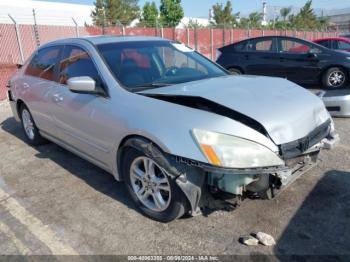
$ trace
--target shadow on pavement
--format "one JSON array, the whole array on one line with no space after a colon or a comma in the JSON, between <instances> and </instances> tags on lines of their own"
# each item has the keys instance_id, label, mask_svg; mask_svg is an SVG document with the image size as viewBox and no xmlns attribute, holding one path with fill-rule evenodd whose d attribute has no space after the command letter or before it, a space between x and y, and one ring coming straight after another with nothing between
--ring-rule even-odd
<instances>
[{"instance_id":1,"label":"shadow on pavement","mask_svg":"<svg viewBox=\"0 0 350 262\"><path fill-rule=\"evenodd\" d=\"M281 260L287 258L283 255L330 255L338 261L344 261L342 255L347 255L350 260L350 172L333 170L327 172L310 193L294 216L277 242L274 252ZM306 261L297 259L296 261ZM322 257L317 258L322 260Z\"/></svg>"},{"instance_id":2,"label":"shadow on pavement","mask_svg":"<svg viewBox=\"0 0 350 262\"><path fill-rule=\"evenodd\" d=\"M49 143L46 145L42 145L34 148L38 151L35 156L42 159L50 159L69 172L85 182L90 186L96 190L116 200L133 209L138 211L136 206L129 197L127 190L124 183L116 181L112 175L96 166L53 143ZM14 118L9 118L0 123L1 129L23 141L25 141L25 137L20 124L16 122Z\"/></svg>"}]
</instances>

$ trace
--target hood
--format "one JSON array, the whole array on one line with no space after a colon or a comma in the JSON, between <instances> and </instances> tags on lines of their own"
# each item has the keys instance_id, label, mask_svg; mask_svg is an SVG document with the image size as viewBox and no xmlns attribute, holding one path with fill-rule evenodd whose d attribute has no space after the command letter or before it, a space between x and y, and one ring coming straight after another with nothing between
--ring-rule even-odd
<instances>
[{"instance_id":1,"label":"hood","mask_svg":"<svg viewBox=\"0 0 350 262\"><path fill-rule=\"evenodd\" d=\"M177 97L178 100L182 97L189 97L198 98L204 101L213 102L219 106L230 109L237 114L245 116L250 124L253 120L261 125L266 131L275 144L279 145L291 142L297 140L306 136L316 128L327 121L330 117L322 101L315 95L301 87L287 80L280 78L253 76L227 76L208 79L143 91L138 93L146 95L167 97ZM170 102L177 103L172 98ZM220 114L217 109L214 113Z\"/></svg>"}]
</instances>

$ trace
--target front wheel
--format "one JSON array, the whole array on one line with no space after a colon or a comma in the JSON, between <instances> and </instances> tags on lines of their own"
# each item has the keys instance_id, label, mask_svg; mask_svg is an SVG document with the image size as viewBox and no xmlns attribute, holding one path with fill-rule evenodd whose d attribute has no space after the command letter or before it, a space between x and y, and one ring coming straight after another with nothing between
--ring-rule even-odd
<instances>
[{"instance_id":1,"label":"front wheel","mask_svg":"<svg viewBox=\"0 0 350 262\"><path fill-rule=\"evenodd\" d=\"M322 79L323 86L328 89L332 89L343 88L347 85L348 79L347 72L346 74L345 70L339 67L332 67L325 72Z\"/></svg>"},{"instance_id":2,"label":"front wheel","mask_svg":"<svg viewBox=\"0 0 350 262\"><path fill-rule=\"evenodd\" d=\"M130 195L143 214L155 220L163 222L169 222L184 215L185 211L186 201L183 193L172 178L168 175L166 171L151 158L133 148L129 148L124 151L123 169L123 173Z\"/></svg>"}]
</instances>

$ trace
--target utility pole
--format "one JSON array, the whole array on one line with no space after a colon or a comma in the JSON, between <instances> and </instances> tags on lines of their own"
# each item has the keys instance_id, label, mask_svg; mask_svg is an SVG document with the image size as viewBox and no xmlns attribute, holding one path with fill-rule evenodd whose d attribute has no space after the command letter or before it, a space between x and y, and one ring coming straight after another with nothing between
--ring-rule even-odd
<instances>
[{"instance_id":1,"label":"utility pole","mask_svg":"<svg viewBox=\"0 0 350 262\"><path fill-rule=\"evenodd\" d=\"M35 9L32 9L33 14L34 24L33 26L34 30L35 38L37 46L38 48L40 45L40 41L39 34L37 26L36 16Z\"/></svg>"}]
</instances>

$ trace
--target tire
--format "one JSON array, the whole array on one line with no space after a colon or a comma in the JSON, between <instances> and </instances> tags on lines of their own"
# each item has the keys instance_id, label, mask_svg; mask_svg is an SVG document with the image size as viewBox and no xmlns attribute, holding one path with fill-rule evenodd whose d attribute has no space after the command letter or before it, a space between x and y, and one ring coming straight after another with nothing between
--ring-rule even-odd
<instances>
[{"instance_id":1,"label":"tire","mask_svg":"<svg viewBox=\"0 0 350 262\"><path fill-rule=\"evenodd\" d=\"M348 76L344 69L343 69L339 67L333 67L329 69L323 74L322 81L322 83L324 87L324 88L331 89L338 89L343 88L347 85L348 81Z\"/></svg>"},{"instance_id":2,"label":"tire","mask_svg":"<svg viewBox=\"0 0 350 262\"><path fill-rule=\"evenodd\" d=\"M242 75L242 73L239 69L233 68L229 68L228 70L231 74L232 75Z\"/></svg>"},{"instance_id":3,"label":"tire","mask_svg":"<svg viewBox=\"0 0 350 262\"><path fill-rule=\"evenodd\" d=\"M162 222L169 222L178 218L184 215L186 211L186 199L183 193L177 185L175 181L167 174L165 170L156 163L153 159L148 157L143 153L133 148L126 148L123 153L122 168L123 175L129 194L140 210L144 215L154 220ZM153 181L158 181L162 188L167 188L167 190L160 190L154 185L150 185ZM147 173L145 167L145 160L148 166L153 165L153 171ZM158 206L155 200L157 195L157 199L162 196L163 201L158 202ZM149 173L157 174L152 178L146 178ZM137 172L133 172L133 170L138 170ZM151 166L148 170L152 170ZM147 179L143 181L140 179L146 179ZM159 204L165 204L162 206ZM139 194L136 193L138 190Z\"/></svg>"},{"instance_id":4,"label":"tire","mask_svg":"<svg viewBox=\"0 0 350 262\"><path fill-rule=\"evenodd\" d=\"M48 142L47 140L40 135L39 130L36 125L29 110L25 105L21 105L20 110L20 117L22 126L25 136L27 143L33 146L36 146L44 144Z\"/></svg>"}]
</instances>

